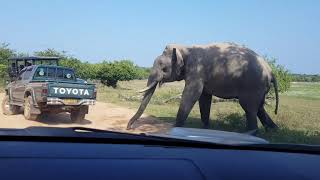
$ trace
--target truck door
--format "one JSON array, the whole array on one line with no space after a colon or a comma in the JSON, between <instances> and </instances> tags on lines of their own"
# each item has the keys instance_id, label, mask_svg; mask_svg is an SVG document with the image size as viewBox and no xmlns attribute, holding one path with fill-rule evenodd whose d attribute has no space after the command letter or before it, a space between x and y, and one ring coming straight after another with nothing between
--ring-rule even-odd
<instances>
[{"instance_id":1,"label":"truck door","mask_svg":"<svg viewBox=\"0 0 320 180\"><path fill-rule=\"evenodd\" d=\"M13 98L15 101L22 102L24 101L24 95L27 83L29 83L31 76L32 71L32 67L27 67L23 72L22 70L20 75L19 75L15 85L15 87L13 91Z\"/></svg>"},{"instance_id":2,"label":"truck door","mask_svg":"<svg viewBox=\"0 0 320 180\"><path fill-rule=\"evenodd\" d=\"M23 80L23 76L26 69L25 69L21 71L20 72L18 75L11 88L12 97L14 101L18 102L22 102L24 100L19 99L19 95L22 93L18 91L22 89L23 89L24 86L22 82Z\"/></svg>"}]
</instances>

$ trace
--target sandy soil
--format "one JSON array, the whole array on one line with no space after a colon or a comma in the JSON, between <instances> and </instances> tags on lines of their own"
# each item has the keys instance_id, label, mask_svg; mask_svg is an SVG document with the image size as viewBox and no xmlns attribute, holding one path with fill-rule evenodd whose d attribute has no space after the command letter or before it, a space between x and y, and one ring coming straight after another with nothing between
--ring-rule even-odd
<instances>
[{"instance_id":1,"label":"sandy soil","mask_svg":"<svg viewBox=\"0 0 320 180\"><path fill-rule=\"evenodd\" d=\"M153 117L148 116L144 114L134 125L135 129L127 131L126 129L126 125L128 121L133 115L136 111L126 108L122 107L109 103L97 102L95 106L90 106L89 112L86 116L84 121L80 123L72 123L68 113L52 114L47 114L42 116L36 121L25 120L21 110L21 114L7 116L2 113L2 108L0 108L0 128L24 128L32 126L40 126L63 127L72 127L77 126L94 128L108 130L137 133L146 132L163 133L169 130L172 126L172 124L164 123L157 119ZM0 95L0 101L1 103L4 96L2 92Z\"/></svg>"}]
</instances>

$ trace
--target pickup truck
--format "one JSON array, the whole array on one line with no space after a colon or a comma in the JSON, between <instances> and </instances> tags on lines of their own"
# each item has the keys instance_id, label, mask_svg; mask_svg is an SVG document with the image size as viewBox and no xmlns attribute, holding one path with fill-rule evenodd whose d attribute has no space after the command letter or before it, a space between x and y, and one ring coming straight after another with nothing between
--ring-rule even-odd
<instances>
[{"instance_id":1,"label":"pickup truck","mask_svg":"<svg viewBox=\"0 0 320 180\"><path fill-rule=\"evenodd\" d=\"M53 65L32 65L26 67L20 71L15 80L8 84L5 90L5 97L2 103L3 114L9 115L18 114L20 107L23 107L25 119L32 120L36 120L42 113L52 113L69 112L71 120L74 122L81 122L85 117L88 112L88 105L94 105L96 100L96 89L95 84L90 84L83 80L76 78L74 70L69 68Z\"/></svg>"}]
</instances>

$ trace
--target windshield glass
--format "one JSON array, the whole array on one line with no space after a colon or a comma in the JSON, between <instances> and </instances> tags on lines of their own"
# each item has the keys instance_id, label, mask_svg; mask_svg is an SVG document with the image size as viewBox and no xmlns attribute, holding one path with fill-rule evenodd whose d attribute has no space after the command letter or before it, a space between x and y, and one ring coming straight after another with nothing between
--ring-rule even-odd
<instances>
[{"instance_id":1,"label":"windshield glass","mask_svg":"<svg viewBox=\"0 0 320 180\"><path fill-rule=\"evenodd\" d=\"M4 28L0 28L0 71L0 98L2 105L0 116L0 128L25 128L33 126L50 127L83 127L131 133L151 133L196 140L208 139L212 142L226 143L261 142L320 145L320 62L319 58L320 46L320 1L307 2L303 1L235 1L231 3L223 1L158 1L146 2L137 0L122 2L111 0L113 3L101 1L72 3L63 1L55 2L43 1L41 6L32 6L27 3L6 2L6 8L1 9L0 16L7 20L2 22ZM27 24L31 27L22 30L18 27ZM39 16L40 10L42 19L33 18ZM28 65L29 70L21 72Z\"/></svg>"}]
</instances>

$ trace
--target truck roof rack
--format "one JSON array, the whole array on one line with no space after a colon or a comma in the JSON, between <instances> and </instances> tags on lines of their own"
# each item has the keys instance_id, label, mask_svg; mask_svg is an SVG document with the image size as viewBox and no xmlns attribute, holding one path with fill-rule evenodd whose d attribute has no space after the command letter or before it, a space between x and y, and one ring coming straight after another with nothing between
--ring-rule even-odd
<instances>
[{"instance_id":1,"label":"truck roof rack","mask_svg":"<svg viewBox=\"0 0 320 180\"><path fill-rule=\"evenodd\" d=\"M15 78L20 72L23 68L28 66L41 64L54 65L59 65L58 63L60 59L60 57L39 56L26 56L24 57L13 57L8 59L8 65L9 65L8 69L8 73L11 80Z\"/></svg>"},{"instance_id":2,"label":"truck roof rack","mask_svg":"<svg viewBox=\"0 0 320 180\"><path fill-rule=\"evenodd\" d=\"M61 57L57 57L41 56L27 56L23 57L13 57L9 59L9 61L13 61L18 60L16 61L31 60L37 60L35 61L39 60L41 61L42 60L59 60L60 58Z\"/></svg>"}]
</instances>

